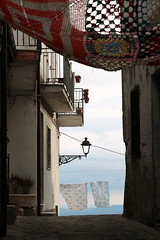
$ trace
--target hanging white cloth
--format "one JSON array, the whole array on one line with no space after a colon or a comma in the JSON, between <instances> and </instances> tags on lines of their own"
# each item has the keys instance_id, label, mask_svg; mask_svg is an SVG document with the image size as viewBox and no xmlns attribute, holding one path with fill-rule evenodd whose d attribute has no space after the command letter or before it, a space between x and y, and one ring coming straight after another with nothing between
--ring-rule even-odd
<instances>
[{"instance_id":1,"label":"hanging white cloth","mask_svg":"<svg viewBox=\"0 0 160 240\"><path fill-rule=\"evenodd\" d=\"M69 209L75 211L83 210L83 209L87 208L87 183L82 183L84 184L60 184L60 190L66 202Z\"/></svg>"},{"instance_id":2,"label":"hanging white cloth","mask_svg":"<svg viewBox=\"0 0 160 240\"><path fill-rule=\"evenodd\" d=\"M109 187L107 179L106 181L100 181L94 182L90 182L90 184L93 196L94 202L96 207L100 207L103 208L109 207Z\"/></svg>"}]
</instances>

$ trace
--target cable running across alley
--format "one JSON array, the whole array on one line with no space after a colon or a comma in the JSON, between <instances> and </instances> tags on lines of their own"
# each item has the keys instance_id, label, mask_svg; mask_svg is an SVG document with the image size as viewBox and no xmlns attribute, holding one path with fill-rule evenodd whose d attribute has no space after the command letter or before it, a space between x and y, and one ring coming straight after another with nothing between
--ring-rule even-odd
<instances>
[{"instance_id":1,"label":"cable running across alley","mask_svg":"<svg viewBox=\"0 0 160 240\"><path fill-rule=\"evenodd\" d=\"M116 154L124 156L126 154L118 152L110 149L98 146L94 145L91 145L92 147L101 149L102 150L103 150ZM62 134L76 141L81 143L82 141L71 136L65 133L61 132L59 133Z\"/></svg>"}]
</instances>

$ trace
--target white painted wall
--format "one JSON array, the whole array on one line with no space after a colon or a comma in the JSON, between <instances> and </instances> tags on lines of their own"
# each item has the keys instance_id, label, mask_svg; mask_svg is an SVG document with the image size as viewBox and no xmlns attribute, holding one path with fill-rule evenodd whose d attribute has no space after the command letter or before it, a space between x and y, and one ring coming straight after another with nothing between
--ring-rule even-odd
<instances>
[{"instance_id":1,"label":"white painted wall","mask_svg":"<svg viewBox=\"0 0 160 240\"><path fill-rule=\"evenodd\" d=\"M43 114L43 132L44 140L43 144L44 150L44 202L43 211L47 211L51 209L54 209L57 204L59 207L59 130L56 124L56 120L52 119L48 114L43 107L41 107L41 111ZM51 168L49 171L47 168L47 127L49 127L51 131Z\"/></svg>"},{"instance_id":2,"label":"white painted wall","mask_svg":"<svg viewBox=\"0 0 160 240\"><path fill-rule=\"evenodd\" d=\"M10 175L13 173L23 177L24 179L29 177L34 180L34 184L29 193L33 193L37 194L37 125L37 115L36 92L36 78L37 62L33 63L25 61L16 61L12 66L10 72L8 84L8 136L9 140L8 147L8 152L10 155ZM56 120L53 120L48 114L42 106L41 110L44 115L44 129L43 138L44 146L44 203L43 210L46 211L54 209L57 204L59 207L59 131L56 125ZM51 153L51 170L47 170L46 161L46 131L47 125L51 130L51 142L52 146Z\"/></svg>"},{"instance_id":3,"label":"white painted wall","mask_svg":"<svg viewBox=\"0 0 160 240\"><path fill-rule=\"evenodd\" d=\"M33 97L25 96L18 96L14 98L9 98L8 105L8 138L9 136L8 152L10 155L10 175L13 173L26 178L30 176L34 181L34 185L29 193L36 193L37 183L36 179L37 175L37 135L36 126L37 122L36 117L36 105ZM44 139L43 138L44 146L44 202L43 211L48 211L54 209L57 204L59 207L59 131L56 125L56 121L51 118L45 110L41 106L41 111L44 117L43 133ZM47 139L47 125L51 130L51 168L49 171L47 168Z\"/></svg>"},{"instance_id":4,"label":"white painted wall","mask_svg":"<svg viewBox=\"0 0 160 240\"><path fill-rule=\"evenodd\" d=\"M34 181L34 185L30 191L32 193L36 193L36 179L37 171L36 173L37 153L37 144L36 121L36 105L33 96L16 96L13 98L8 98L8 135L9 139L8 148L8 152L10 155L10 176L12 172L16 174L25 178L31 177Z\"/></svg>"}]
</instances>

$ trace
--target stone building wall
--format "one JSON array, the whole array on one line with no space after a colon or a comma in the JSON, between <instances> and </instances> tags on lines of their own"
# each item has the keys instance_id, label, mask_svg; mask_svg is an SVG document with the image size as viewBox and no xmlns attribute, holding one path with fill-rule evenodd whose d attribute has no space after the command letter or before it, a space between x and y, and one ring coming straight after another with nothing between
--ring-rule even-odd
<instances>
[{"instance_id":1,"label":"stone building wall","mask_svg":"<svg viewBox=\"0 0 160 240\"><path fill-rule=\"evenodd\" d=\"M122 74L123 108L123 120L124 140L126 147L126 180L125 187L124 210L124 216L131 217L141 222L150 225L160 223L160 210L159 206L160 202L160 188L158 187L160 183L159 173L160 169L160 153L159 155L160 146L159 142L160 138L159 127L160 129L160 109L159 105L160 101L160 92L156 85L154 76L158 68L143 66L137 66L124 70ZM159 76L159 82L160 80L160 74Z\"/></svg>"}]
</instances>

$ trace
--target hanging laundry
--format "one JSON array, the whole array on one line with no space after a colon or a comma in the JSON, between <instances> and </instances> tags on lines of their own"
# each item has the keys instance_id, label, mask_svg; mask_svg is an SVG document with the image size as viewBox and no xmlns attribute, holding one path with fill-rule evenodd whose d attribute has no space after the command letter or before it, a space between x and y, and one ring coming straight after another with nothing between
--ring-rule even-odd
<instances>
[{"instance_id":1,"label":"hanging laundry","mask_svg":"<svg viewBox=\"0 0 160 240\"><path fill-rule=\"evenodd\" d=\"M109 188L108 181L98 181L96 182L91 182L90 184L93 196L94 202L96 207L99 207L104 208L109 207Z\"/></svg>"},{"instance_id":2,"label":"hanging laundry","mask_svg":"<svg viewBox=\"0 0 160 240\"><path fill-rule=\"evenodd\" d=\"M69 209L75 211L83 210L83 209L87 208L87 183L82 183L84 184L60 184L60 190L66 202Z\"/></svg>"}]
</instances>

